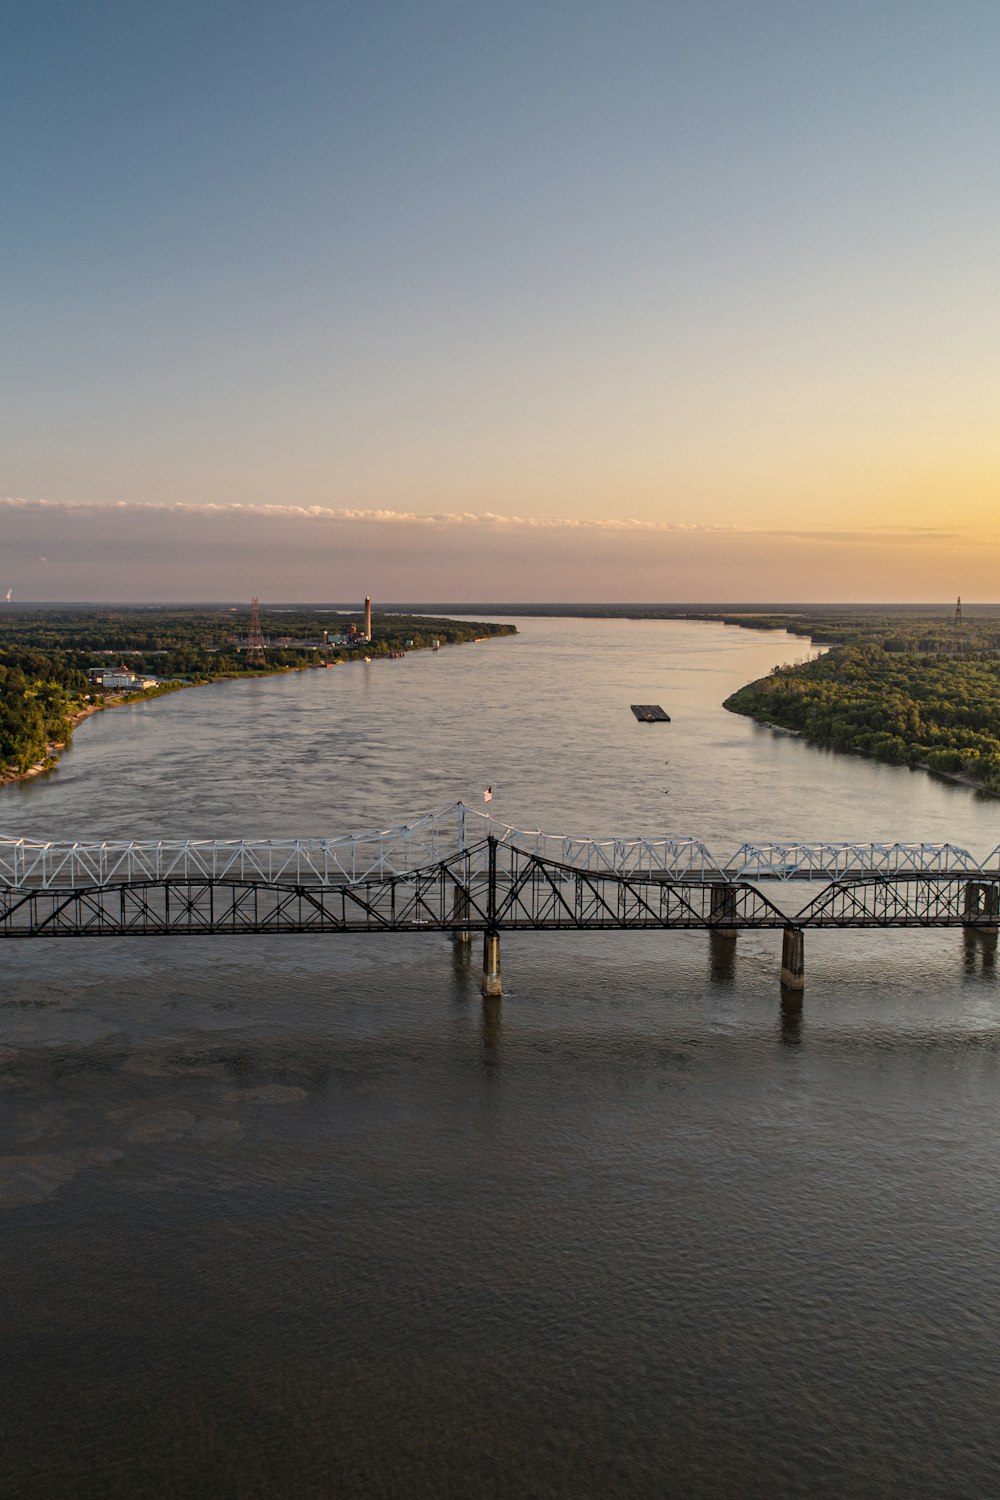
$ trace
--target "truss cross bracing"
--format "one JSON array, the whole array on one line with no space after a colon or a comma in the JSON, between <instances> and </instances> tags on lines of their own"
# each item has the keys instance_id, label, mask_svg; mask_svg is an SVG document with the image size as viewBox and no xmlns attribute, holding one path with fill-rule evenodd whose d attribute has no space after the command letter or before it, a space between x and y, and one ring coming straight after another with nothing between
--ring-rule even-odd
<instances>
[{"instance_id":1,"label":"truss cross bracing","mask_svg":"<svg viewBox=\"0 0 1000 1500\"><path fill-rule=\"evenodd\" d=\"M404 826L326 840L44 843L8 838L0 840L0 936L176 935L311 932L706 929L971 926L995 929L1000 919L1000 848L981 860L952 844L743 844L733 855L716 855L694 838L581 839L516 829L457 805ZM767 894L768 884L813 881L820 889L792 914Z\"/></svg>"},{"instance_id":2,"label":"truss cross bracing","mask_svg":"<svg viewBox=\"0 0 1000 1500\"><path fill-rule=\"evenodd\" d=\"M698 882L835 880L914 875L996 876L1000 870L1000 845L980 860L958 845L922 843L743 843L733 852L714 852L699 838L669 835L597 838L554 834L516 828L458 803L405 825L328 838L59 842L0 836L0 887L64 890L124 883L199 880L330 886L402 877L477 849L481 860L490 839L501 849L535 855L546 862L598 874Z\"/></svg>"}]
</instances>

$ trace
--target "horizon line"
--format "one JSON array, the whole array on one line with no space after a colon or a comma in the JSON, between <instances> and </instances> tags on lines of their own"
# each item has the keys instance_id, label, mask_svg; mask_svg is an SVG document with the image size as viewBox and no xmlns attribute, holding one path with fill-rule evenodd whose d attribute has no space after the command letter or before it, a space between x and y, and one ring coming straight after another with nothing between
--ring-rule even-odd
<instances>
[{"instance_id":1,"label":"horizon line","mask_svg":"<svg viewBox=\"0 0 1000 1500\"><path fill-rule=\"evenodd\" d=\"M788 612L808 610L867 609L955 609L950 597L936 600L910 600L848 599L831 601L789 600L542 600L390 600L377 604L373 597L373 610L463 612L473 609L497 613L541 609L550 611L659 609L682 612L711 610ZM0 615L23 608L159 608L194 609L249 607L249 601L241 596L219 599L185 600L169 599L11 599L0 602ZM293 608L338 611L364 610L364 600L300 600L285 598L262 604L263 609ZM1000 601L972 600L962 597L962 608L976 610L1000 608Z\"/></svg>"}]
</instances>

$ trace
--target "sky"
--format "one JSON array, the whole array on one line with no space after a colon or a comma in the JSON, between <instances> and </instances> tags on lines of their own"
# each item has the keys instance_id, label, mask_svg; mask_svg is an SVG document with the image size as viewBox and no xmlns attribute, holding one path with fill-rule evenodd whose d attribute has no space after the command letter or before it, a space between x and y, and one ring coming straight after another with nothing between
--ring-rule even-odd
<instances>
[{"instance_id":1,"label":"sky","mask_svg":"<svg viewBox=\"0 0 1000 1500\"><path fill-rule=\"evenodd\" d=\"M995 81L1000 12L993 0L516 0L196 0L0 0L0 590L24 600L388 599L473 601L920 600L1000 599L1000 295L1000 107Z\"/></svg>"}]
</instances>

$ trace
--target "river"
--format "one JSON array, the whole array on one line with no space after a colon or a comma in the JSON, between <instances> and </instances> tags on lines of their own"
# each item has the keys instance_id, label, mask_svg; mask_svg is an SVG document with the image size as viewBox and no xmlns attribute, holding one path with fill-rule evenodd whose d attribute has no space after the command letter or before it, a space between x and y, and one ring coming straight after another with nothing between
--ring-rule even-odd
<instances>
[{"instance_id":1,"label":"river","mask_svg":"<svg viewBox=\"0 0 1000 1500\"><path fill-rule=\"evenodd\" d=\"M0 987L0 1491L7 1500L310 1500L322 1497L810 1497L933 1500L1000 1494L996 1394L1000 1373L1000 994L990 945L952 932L808 933L803 1013L781 1012L777 933L742 934L730 963L700 933L505 936L504 999L483 1003L476 968L439 935L7 943ZM1000 843L1000 802L920 773L824 752L720 710L736 686L810 650L800 639L698 622L517 619L517 637L277 678L212 685L91 717L53 775L0 791L0 828L41 838L322 835L395 824L462 798L517 825L566 834L692 834L724 854L749 839L951 840L983 856ZM673 723L637 725L630 702L662 702Z\"/></svg>"}]
</instances>

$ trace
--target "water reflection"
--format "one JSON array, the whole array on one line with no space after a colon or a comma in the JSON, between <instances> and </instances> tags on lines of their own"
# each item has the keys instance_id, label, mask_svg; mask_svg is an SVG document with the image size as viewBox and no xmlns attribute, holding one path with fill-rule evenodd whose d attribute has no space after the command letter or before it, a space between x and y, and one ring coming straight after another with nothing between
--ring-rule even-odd
<instances>
[{"instance_id":1,"label":"water reflection","mask_svg":"<svg viewBox=\"0 0 1000 1500\"><path fill-rule=\"evenodd\" d=\"M451 953L452 967L456 980L463 984L469 980L472 970L472 958L474 942L453 938L451 942Z\"/></svg>"},{"instance_id":2,"label":"water reflection","mask_svg":"<svg viewBox=\"0 0 1000 1500\"><path fill-rule=\"evenodd\" d=\"M709 934L709 976L712 984L724 989L731 989L735 986L736 974L737 936L713 930Z\"/></svg>"},{"instance_id":3,"label":"water reflection","mask_svg":"<svg viewBox=\"0 0 1000 1500\"><path fill-rule=\"evenodd\" d=\"M5 1296L0 1384L8 1441L0 1445L0 1493L81 1500L356 1495L697 1495L804 1494L860 1500L894 1492L921 1500L997 1493L996 1375L1000 1332L1000 1118L994 1108L1000 1041L995 932L811 934L807 994L779 992L778 934L686 934L523 935L505 956L512 999L480 997L482 943L384 937L9 944L0 1007L0 1182ZM905 770L821 753L719 711L727 691L804 651L801 640L678 623L521 621L518 641L203 690L89 720L55 776L0 793L0 825L43 836L287 835L389 825L494 785L498 815L561 832L687 832L731 849L752 836L948 840L984 852L1000 842L1000 806ZM662 701L674 717L663 735L631 720L629 702ZM473 712L488 662L491 714Z\"/></svg>"},{"instance_id":4,"label":"water reflection","mask_svg":"<svg viewBox=\"0 0 1000 1500\"><path fill-rule=\"evenodd\" d=\"M481 1044L484 1065L491 1073L500 1062L502 1041L502 997L483 997L482 1002Z\"/></svg>"},{"instance_id":5,"label":"water reflection","mask_svg":"<svg viewBox=\"0 0 1000 1500\"><path fill-rule=\"evenodd\" d=\"M782 985L780 989L780 1033L782 1044L789 1046L800 1046L802 1041L804 1004L803 991L791 991Z\"/></svg>"}]
</instances>

